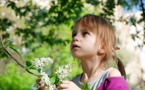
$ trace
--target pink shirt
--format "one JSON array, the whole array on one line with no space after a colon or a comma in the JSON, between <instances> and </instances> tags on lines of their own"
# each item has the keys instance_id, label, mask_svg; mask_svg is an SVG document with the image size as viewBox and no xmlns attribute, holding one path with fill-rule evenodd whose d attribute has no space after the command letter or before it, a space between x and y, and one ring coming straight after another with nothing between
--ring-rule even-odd
<instances>
[{"instance_id":1,"label":"pink shirt","mask_svg":"<svg viewBox=\"0 0 145 90\"><path fill-rule=\"evenodd\" d=\"M104 80L104 81L97 90L130 90L128 85L123 76L119 77L109 77Z\"/></svg>"}]
</instances>

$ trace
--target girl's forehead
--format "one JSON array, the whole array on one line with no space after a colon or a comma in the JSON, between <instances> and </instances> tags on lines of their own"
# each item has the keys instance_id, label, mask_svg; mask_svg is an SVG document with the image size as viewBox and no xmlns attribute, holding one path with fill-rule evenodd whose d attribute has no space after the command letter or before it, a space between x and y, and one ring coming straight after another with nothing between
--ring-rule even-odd
<instances>
[{"instance_id":1,"label":"girl's forehead","mask_svg":"<svg viewBox=\"0 0 145 90\"><path fill-rule=\"evenodd\" d=\"M73 32L82 31L82 32L85 31L92 31L91 28L89 28L85 26L79 25L75 25L73 29Z\"/></svg>"}]
</instances>

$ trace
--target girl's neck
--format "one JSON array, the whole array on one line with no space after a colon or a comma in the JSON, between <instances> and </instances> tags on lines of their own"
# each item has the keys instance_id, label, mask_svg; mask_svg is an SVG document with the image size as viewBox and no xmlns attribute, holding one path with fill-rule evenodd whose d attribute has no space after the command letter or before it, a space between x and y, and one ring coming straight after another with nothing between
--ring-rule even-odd
<instances>
[{"instance_id":1,"label":"girl's neck","mask_svg":"<svg viewBox=\"0 0 145 90\"><path fill-rule=\"evenodd\" d=\"M92 73L88 75L87 73L83 72L83 74L81 78L81 82L83 83L87 82L87 83L91 82L100 76L105 70L99 69L94 73ZM89 75L90 75L90 76L89 77Z\"/></svg>"},{"instance_id":2,"label":"girl's neck","mask_svg":"<svg viewBox=\"0 0 145 90\"><path fill-rule=\"evenodd\" d=\"M90 82L102 74L106 69L107 68L102 68L102 65L100 65L101 59L97 57L92 58L86 59L81 60L82 67L83 71L83 74L81 80L82 84L84 82Z\"/></svg>"}]
</instances>

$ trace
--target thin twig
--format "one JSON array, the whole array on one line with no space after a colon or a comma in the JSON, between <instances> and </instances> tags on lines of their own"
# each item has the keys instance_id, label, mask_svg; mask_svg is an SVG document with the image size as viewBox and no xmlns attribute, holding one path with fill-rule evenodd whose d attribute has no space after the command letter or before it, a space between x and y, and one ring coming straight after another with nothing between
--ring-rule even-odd
<instances>
[{"instance_id":1,"label":"thin twig","mask_svg":"<svg viewBox=\"0 0 145 90\"><path fill-rule=\"evenodd\" d=\"M17 64L23 68L25 67L16 60L18 59L15 59L4 47L4 50L11 58L15 60ZM33 75L37 76L39 76L33 73L27 69L25 69L27 72Z\"/></svg>"},{"instance_id":2,"label":"thin twig","mask_svg":"<svg viewBox=\"0 0 145 90\"><path fill-rule=\"evenodd\" d=\"M5 53L7 53L16 63L24 69L29 73L35 76L39 76L33 73L27 69L25 69L23 65L19 63L17 59L12 56L5 48L3 44L2 35L2 33L0 33L0 41L3 49Z\"/></svg>"}]
</instances>

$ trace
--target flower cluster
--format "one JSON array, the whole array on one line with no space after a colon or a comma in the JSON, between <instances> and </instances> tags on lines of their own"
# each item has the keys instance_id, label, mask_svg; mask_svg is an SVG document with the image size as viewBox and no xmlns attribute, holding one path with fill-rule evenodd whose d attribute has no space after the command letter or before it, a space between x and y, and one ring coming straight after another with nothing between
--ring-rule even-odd
<instances>
[{"instance_id":1,"label":"flower cluster","mask_svg":"<svg viewBox=\"0 0 145 90\"><path fill-rule=\"evenodd\" d=\"M37 85L36 90L40 87L43 86L45 86L45 90L57 90L57 88L52 84L51 83L51 78L49 77L48 76L45 72L42 72L41 75L42 75L40 79L40 83L39 81L40 85Z\"/></svg>"},{"instance_id":2,"label":"flower cluster","mask_svg":"<svg viewBox=\"0 0 145 90\"><path fill-rule=\"evenodd\" d=\"M35 67L42 70L44 66L49 65L47 64L52 64L53 62L53 60L52 59L48 57L49 58L43 57L42 58L38 59L40 58L36 58L33 62L34 66L37 66Z\"/></svg>"},{"instance_id":3,"label":"flower cluster","mask_svg":"<svg viewBox=\"0 0 145 90\"><path fill-rule=\"evenodd\" d=\"M56 86L54 85L59 85L61 82L63 80L67 77L72 70L71 68L71 64L66 64L68 65L61 66L57 69L55 73L57 75L53 76L51 75L47 76L49 75L43 71L43 68L48 65L53 63L53 60L52 59L48 57L48 58L44 57L40 58L36 58L33 62L32 60L32 64L31 62L27 62L27 64L25 65L30 66L26 68L36 67L35 68L37 71L38 69L38 74L40 78L38 79L40 79L39 84L37 82L34 89L37 90L39 90L37 89L43 86L45 86L45 90L57 90Z\"/></svg>"},{"instance_id":4,"label":"flower cluster","mask_svg":"<svg viewBox=\"0 0 145 90\"><path fill-rule=\"evenodd\" d=\"M42 75L40 83L42 86L47 85L51 86L49 85L51 85L50 79L46 73L44 72L42 72L41 75Z\"/></svg>"},{"instance_id":5,"label":"flower cluster","mask_svg":"<svg viewBox=\"0 0 145 90\"><path fill-rule=\"evenodd\" d=\"M58 77L60 80L61 81L66 77L68 76L71 71L72 71L71 66L70 64L66 64L68 65L60 66L59 68L56 72L56 73L58 76Z\"/></svg>"}]
</instances>

